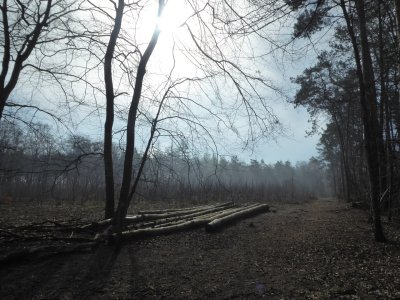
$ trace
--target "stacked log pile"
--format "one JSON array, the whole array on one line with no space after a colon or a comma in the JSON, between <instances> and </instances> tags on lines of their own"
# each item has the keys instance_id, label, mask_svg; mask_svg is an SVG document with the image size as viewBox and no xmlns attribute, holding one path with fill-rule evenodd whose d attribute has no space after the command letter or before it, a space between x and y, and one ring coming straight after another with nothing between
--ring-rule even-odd
<instances>
[{"instance_id":1,"label":"stacked log pile","mask_svg":"<svg viewBox=\"0 0 400 300\"><path fill-rule=\"evenodd\" d=\"M214 232L223 228L229 224L248 217L261 213L270 211L268 204L250 204L240 206L230 202L212 206L195 207L183 209L157 210L149 211L139 211L137 215L129 216L125 219L126 229L122 234L122 239L129 239L147 236L158 235L192 229L201 227L205 227L207 232ZM111 222L109 220L104 220L103 224Z\"/></svg>"},{"instance_id":2,"label":"stacked log pile","mask_svg":"<svg viewBox=\"0 0 400 300\"><path fill-rule=\"evenodd\" d=\"M125 217L125 229L120 236L111 235L111 219L101 221L86 225L71 224L47 220L43 222L28 225L11 227L4 229L0 229L0 240L10 244L16 243L21 244L26 243L26 246L6 251L0 251L0 266L13 262L22 260L48 257L59 254L93 251L106 238L116 238L120 240L128 240L137 238L164 234L204 227L207 232L214 232L223 228L229 224L257 214L269 211L269 206L265 204L256 204L238 205L231 202L215 205L193 207L182 209L170 209L162 210L140 211L135 215ZM90 236L99 231L104 231L103 234L97 234L93 240Z\"/></svg>"}]
</instances>

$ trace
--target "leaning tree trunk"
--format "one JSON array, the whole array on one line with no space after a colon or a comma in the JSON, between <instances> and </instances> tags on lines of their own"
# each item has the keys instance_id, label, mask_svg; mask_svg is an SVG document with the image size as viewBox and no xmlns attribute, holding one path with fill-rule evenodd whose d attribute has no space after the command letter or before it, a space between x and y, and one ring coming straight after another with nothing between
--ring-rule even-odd
<instances>
[{"instance_id":1,"label":"leaning tree trunk","mask_svg":"<svg viewBox=\"0 0 400 300\"><path fill-rule=\"evenodd\" d=\"M135 129L138 107L141 96L143 82L147 64L157 43L160 32L159 28L156 27L149 43L139 63L134 90L128 116L127 127L127 133L126 148L124 160L123 176L118 204L113 220L113 229L114 233L120 234L122 231L125 215L126 216L131 199L132 192L131 191L133 164L133 159L135 143ZM165 4L165 0L159 0L158 16L161 16Z\"/></svg>"}]
</instances>

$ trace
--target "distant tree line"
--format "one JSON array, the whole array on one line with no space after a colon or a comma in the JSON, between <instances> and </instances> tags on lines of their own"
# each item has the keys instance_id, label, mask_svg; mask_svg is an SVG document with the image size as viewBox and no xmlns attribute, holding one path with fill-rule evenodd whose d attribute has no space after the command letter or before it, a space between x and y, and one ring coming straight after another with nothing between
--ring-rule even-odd
<instances>
[{"instance_id":1,"label":"distant tree line","mask_svg":"<svg viewBox=\"0 0 400 300\"><path fill-rule=\"evenodd\" d=\"M287 161L270 164L253 159L248 163L240 161L236 156L228 157L219 157L214 154L192 154L187 146L186 151L172 145L165 149L155 151L149 155L137 192L136 201L162 202L181 206L219 201L233 201L240 202L253 201L266 202L273 201L296 202L330 196L330 182L324 165L314 157L308 162L301 162L294 165ZM3 121L3 127L0 138L0 200L5 201L31 201L35 203L95 203L100 204L104 202L103 144L84 136L72 135L64 139L56 139L47 124L38 123L25 127ZM115 178L120 185L123 161L123 151L114 144ZM137 166L141 163L137 160L133 163Z\"/></svg>"}]
</instances>

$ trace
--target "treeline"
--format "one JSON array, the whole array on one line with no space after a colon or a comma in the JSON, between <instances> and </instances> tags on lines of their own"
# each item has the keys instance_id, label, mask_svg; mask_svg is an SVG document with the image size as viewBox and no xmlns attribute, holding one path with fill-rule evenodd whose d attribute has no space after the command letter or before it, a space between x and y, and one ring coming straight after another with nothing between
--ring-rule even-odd
<instances>
[{"instance_id":1,"label":"treeline","mask_svg":"<svg viewBox=\"0 0 400 300\"><path fill-rule=\"evenodd\" d=\"M263 202L274 201L297 202L330 195L330 180L327 176L324 165L314 157L308 162L297 163L294 167L290 162L279 162L267 165L264 161L252 160L248 163L241 162L236 156L227 158L209 154L201 155L194 155L171 146L163 150L153 151L147 159L136 195L136 201L165 202L176 205L183 205L232 200L237 202L256 201ZM22 128L14 124L3 121L0 139L0 200L5 201L30 201L40 203L50 201L58 202L81 203L96 202L103 205L105 187L102 143L93 141L87 137L73 135L63 139L56 139L47 125L38 123ZM114 155L116 184L120 185L123 166L123 152L114 144ZM136 153L135 170L139 170L141 153Z\"/></svg>"},{"instance_id":2,"label":"treeline","mask_svg":"<svg viewBox=\"0 0 400 300\"><path fill-rule=\"evenodd\" d=\"M381 230L379 217L381 208L391 217L393 213L397 213L400 206L399 197L400 189L400 141L399 137L400 119L399 81L400 77L400 33L399 25L400 1L318 1L318 5L312 5L310 1L305 1L297 8L299 15L294 35L306 37L321 31L332 36L328 47L321 52L315 65L307 69L293 81L300 86L295 97L294 103L308 108L316 129L318 124L318 117L322 114L328 117L328 123L321 136L319 147L321 157L327 164L334 180L335 195L348 201L361 201L368 205L372 205L377 240L384 240Z\"/></svg>"}]
</instances>

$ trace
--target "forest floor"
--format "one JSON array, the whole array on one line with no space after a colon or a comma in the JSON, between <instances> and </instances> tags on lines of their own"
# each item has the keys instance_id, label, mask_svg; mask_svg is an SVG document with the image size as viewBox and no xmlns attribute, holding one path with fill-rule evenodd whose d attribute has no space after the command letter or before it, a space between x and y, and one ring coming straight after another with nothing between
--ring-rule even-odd
<instances>
[{"instance_id":1,"label":"forest floor","mask_svg":"<svg viewBox=\"0 0 400 300\"><path fill-rule=\"evenodd\" d=\"M210 234L201 229L132 241L123 245L118 252L109 246L100 247L96 253L67 254L11 263L0 268L0 299L256 299L260 298L273 299L400 299L400 245L395 242L384 244L374 242L366 211L351 208L346 204L331 200L317 200L302 204L274 204L276 211L243 220L217 233ZM58 219L77 219L83 211L59 208L46 211L39 207L13 207L2 205L0 209L1 220L0 228L9 228L10 224L38 221L51 218ZM400 240L400 229L385 224L386 232L392 241ZM18 244L2 241L0 250L5 251Z\"/></svg>"}]
</instances>

